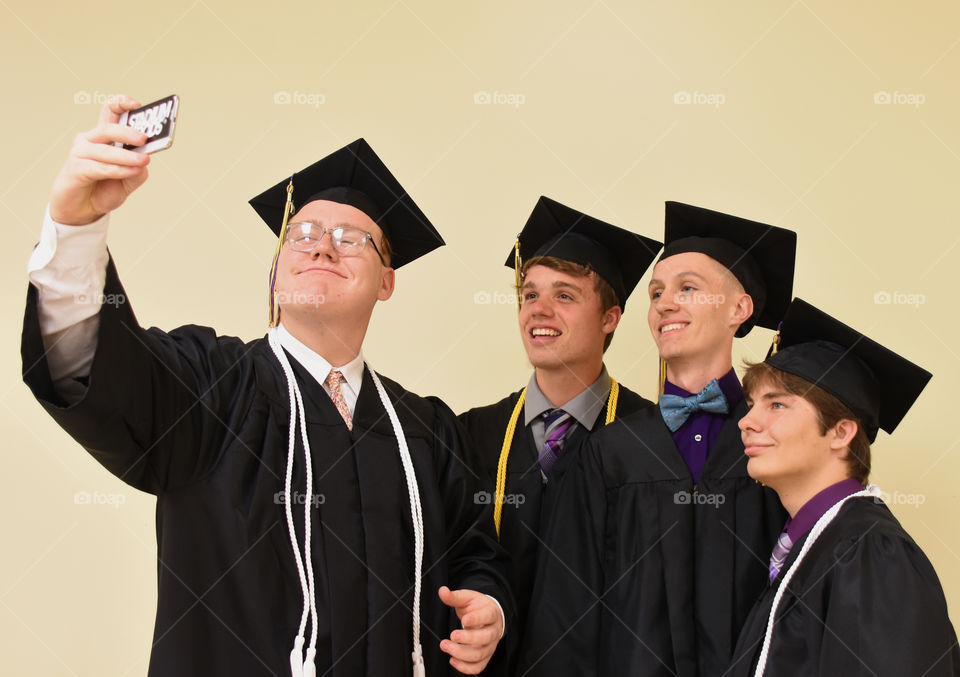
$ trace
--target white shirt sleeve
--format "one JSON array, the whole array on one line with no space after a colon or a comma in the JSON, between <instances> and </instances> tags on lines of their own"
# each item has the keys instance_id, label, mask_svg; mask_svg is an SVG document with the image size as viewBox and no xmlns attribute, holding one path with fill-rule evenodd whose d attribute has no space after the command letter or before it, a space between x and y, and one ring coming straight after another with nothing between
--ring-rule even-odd
<instances>
[{"instance_id":1,"label":"white shirt sleeve","mask_svg":"<svg viewBox=\"0 0 960 677\"><path fill-rule=\"evenodd\" d=\"M85 389L74 377L88 375L95 351L108 257L106 242L108 219L107 214L91 224L83 226L69 226L57 223L50 217L48 205L44 218L40 240L30 258L27 269L30 281L38 290L38 312L40 329L52 381L58 393L70 403L82 397Z\"/></svg>"}]
</instances>

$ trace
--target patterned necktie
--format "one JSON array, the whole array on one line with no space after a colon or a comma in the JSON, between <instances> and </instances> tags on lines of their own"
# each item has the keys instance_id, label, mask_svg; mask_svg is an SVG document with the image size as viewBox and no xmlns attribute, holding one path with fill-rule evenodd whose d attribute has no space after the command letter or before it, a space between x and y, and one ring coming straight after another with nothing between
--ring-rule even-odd
<instances>
[{"instance_id":1,"label":"patterned necktie","mask_svg":"<svg viewBox=\"0 0 960 677\"><path fill-rule=\"evenodd\" d=\"M329 373L325 382L329 389L331 399L344 421L348 429L352 431L352 417L342 392L341 384L345 379L342 373L338 370L331 370Z\"/></svg>"},{"instance_id":2,"label":"patterned necktie","mask_svg":"<svg viewBox=\"0 0 960 677\"><path fill-rule=\"evenodd\" d=\"M659 396L659 404L663 418L670 431L674 432L680 428L694 412L702 410L710 413L725 414L729 412L729 405L716 379L713 379L700 393L685 398L677 395L665 394Z\"/></svg>"},{"instance_id":3,"label":"patterned necktie","mask_svg":"<svg viewBox=\"0 0 960 677\"><path fill-rule=\"evenodd\" d=\"M779 537L773 549L769 566L769 573L770 581L773 582L778 575L788 555L793 544L792 540L785 530Z\"/></svg>"},{"instance_id":4,"label":"patterned necktie","mask_svg":"<svg viewBox=\"0 0 960 677\"><path fill-rule=\"evenodd\" d=\"M545 428L544 435L545 441L538 458L541 469L545 476L549 476L561 452L563 442L567 433L576 421L568 413L561 409L554 409L542 414Z\"/></svg>"}]
</instances>

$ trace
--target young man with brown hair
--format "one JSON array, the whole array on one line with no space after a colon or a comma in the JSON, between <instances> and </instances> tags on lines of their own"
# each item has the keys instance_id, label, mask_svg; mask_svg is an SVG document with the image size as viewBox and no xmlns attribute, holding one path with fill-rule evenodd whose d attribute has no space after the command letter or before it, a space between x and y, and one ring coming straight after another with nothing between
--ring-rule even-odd
<instances>
[{"instance_id":1,"label":"young man with brown hair","mask_svg":"<svg viewBox=\"0 0 960 677\"><path fill-rule=\"evenodd\" d=\"M659 405L624 417L591 437L581 453L582 467L573 476L556 508L551 528L541 535L553 556L539 561L521 665L528 675L607 675L704 677L721 674L729 662L738 632L760 588L763 552L768 552L786 517L774 493L753 481L747 474L736 422L745 410L742 389L732 366L733 339L747 334L753 326L775 327L791 297L796 237L792 231L689 205L666 203L665 247L649 282L648 323L666 371Z\"/></svg>"},{"instance_id":2,"label":"young man with brown hair","mask_svg":"<svg viewBox=\"0 0 960 677\"><path fill-rule=\"evenodd\" d=\"M653 403L613 381L602 362L629 296L662 244L603 222L541 196L518 239L518 250L509 255L507 265L513 267L520 256L519 321L522 342L534 371L527 386L494 404L469 410L460 416L469 437L474 467L495 507L499 539L511 556L511 580L523 623L542 531L550 521L551 506L567 473L576 468L576 456L585 439L604 424ZM515 657L502 647L495 656L489 672L513 674Z\"/></svg>"},{"instance_id":3,"label":"young man with brown hair","mask_svg":"<svg viewBox=\"0 0 960 677\"><path fill-rule=\"evenodd\" d=\"M791 305L765 362L749 366L743 379L749 410L739 423L750 475L775 490L791 516L770 555L768 585L752 610L739 639L734 660L728 672L731 677L773 675L851 675L953 677L960 674L960 651L939 580L928 559L879 497L879 488L866 485L870 470L870 446L881 428L891 434L931 378L929 373L798 298Z\"/></svg>"}]
</instances>

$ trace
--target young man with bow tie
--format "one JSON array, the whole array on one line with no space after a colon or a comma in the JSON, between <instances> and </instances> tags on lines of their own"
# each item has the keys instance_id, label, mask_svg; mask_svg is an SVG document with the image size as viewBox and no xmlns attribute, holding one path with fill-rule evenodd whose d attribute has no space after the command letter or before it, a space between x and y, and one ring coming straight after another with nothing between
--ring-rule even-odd
<instances>
[{"instance_id":1,"label":"young man with bow tie","mask_svg":"<svg viewBox=\"0 0 960 677\"><path fill-rule=\"evenodd\" d=\"M573 476L563 501L557 502L552 528L542 538L556 556L540 560L531 605L539 614L536 625L528 624L522 667L531 675L681 675L687 677L720 675L729 663L737 634L762 584L765 559L786 517L775 494L748 477L737 422L745 410L742 387L732 366L733 341L756 325L775 328L791 297L796 237L791 231L684 204L670 202L666 204L665 247L650 280L648 322L665 370L659 405L626 416L590 438L581 455L583 468Z\"/></svg>"}]
</instances>

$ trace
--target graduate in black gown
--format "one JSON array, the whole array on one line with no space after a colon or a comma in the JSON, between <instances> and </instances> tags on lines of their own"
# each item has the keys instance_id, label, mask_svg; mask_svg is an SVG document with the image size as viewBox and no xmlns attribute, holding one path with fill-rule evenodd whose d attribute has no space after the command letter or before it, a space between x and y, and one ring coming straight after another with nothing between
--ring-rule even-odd
<instances>
[{"instance_id":1,"label":"graduate in black gown","mask_svg":"<svg viewBox=\"0 0 960 677\"><path fill-rule=\"evenodd\" d=\"M464 463L463 433L452 412L438 399L419 397L372 370L359 353L373 307L393 293L395 269L443 244L439 234L368 145L360 139L252 199L251 204L280 238L270 278L271 329L266 338L246 342L191 324L168 332L139 326L106 248L106 218L146 177L147 157L110 145L116 141L142 145L143 135L115 124L120 113L137 105L124 97L105 106L98 128L79 136L55 185L40 244L34 252L22 340L24 379L49 414L98 461L127 484L157 496L158 606L149 675L424 675L482 671L513 614L504 553L496 541L490 507L474 503L475 479ZM90 298L114 300L86 308L75 300L79 288Z\"/></svg>"},{"instance_id":2,"label":"graduate in black gown","mask_svg":"<svg viewBox=\"0 0 960 677\"><path fill-rule=\"evenodd\" d=\"M539 546L539 534L549 520L550 505L570 467L575 469L578 450L589 434L613 420L653 404L617 382L607 373L603 360L629 296L663 244L599 220L542 196L528 219L505 265L516 269L520 297L519 320L521 339L534 371L526 387L493 404L468 410L459 417L467 432L474 466L484 485L485 497L503 495L502 506L495 511L499 538L511 556L511 579L519 610L519 624L524 623ZM523 638L516 636L499 648L488 672L514 674L517 645Z\"/></svg>"},{"instance_id":3,"label":"graduate in black gown","mask_svg":"<svg viewBox=\"0 0 960 677\"><path fill-rule=\"evenodd\" d=\"M960 653L940 583L931 563L884 503L876 486L866 485L871 467L870 447L880 428L891 434L931 378L929 373L798 298L793 301L766 361L750 366L743 379L750 410L740 422L750 475L776 490L791 516L770 556L767 584L742 630L729 676L795 676L952 677L960 674Z\"/></svg>"},{"instance_id":4,"label":"graduate in black gown","mask_svg":"<svg viewBox=\"0 0 960 677\"><path fill-rule=\"evenodd\" d=\"M713 676L726 670L741 626L761 589L765 558L786 517L775 494L748 477L737 421L745 410L742 389L732 366L732 341L756 325L774 329L791 298L796 239L792 231L685 204L667 202L664 252L651 274L648 321L666 371L659 405L624 417L590 437L581 453L582 466L565 486L543 542L557 556L539 561L528 620L521 666L530 675Z\"/></svg>"}]
</instances>

